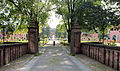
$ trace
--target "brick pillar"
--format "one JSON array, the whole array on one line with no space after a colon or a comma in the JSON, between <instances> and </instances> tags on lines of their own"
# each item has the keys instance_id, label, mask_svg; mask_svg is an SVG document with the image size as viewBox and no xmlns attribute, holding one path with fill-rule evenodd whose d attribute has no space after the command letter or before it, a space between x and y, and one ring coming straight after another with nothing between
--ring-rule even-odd
<instances>
[{"instance_id":1,"label":"brick pillar","mask_svg":"<svg viewBox=\"0 0 120 71\"><path fill-rule=\"evenodd\" d=\"M28 27L28 45L29 53L33 54L38 53L38 38L37 31L37 27L33 27L35 26L31 27Z\"/></svg>"},{"instance_id":2,"label":"brick pillar","mask_svg":"<svg viewBox=\"0 0 120 71\"><path fill-rule=\"evenodd\" d=\"M71 36L71 54L74 55L78 53L81 53L80 44L81 37L81 33L79 24L75 23L72 27Z\"/></svg>"}]
</instances>

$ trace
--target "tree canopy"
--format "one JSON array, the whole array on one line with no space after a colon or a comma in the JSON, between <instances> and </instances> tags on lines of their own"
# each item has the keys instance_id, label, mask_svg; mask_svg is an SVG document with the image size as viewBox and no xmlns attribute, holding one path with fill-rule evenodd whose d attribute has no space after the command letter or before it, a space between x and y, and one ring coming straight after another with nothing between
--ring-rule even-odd
<instances>
[{"instance_id":1,"label":"tree canopy","mask_svg":"<svg viewBox=\"0 0 120 71\"><path fill-rule=\"evenodd\" d=\"M71 28L76 20L77 18L77 21L80 26L82 31L88 31L92 30L96 31L100 31L101 32L98 32L103 34L103 40L104 38L104 31L108 29L109 27L114 26L118 26L120 21L120 5L119 7L120 1L118 0L4 0L0 1L0 21L1 25L7 25L8 27L7 29L11 31L13 31L18 30L16 29L22 30L26 28L30 25L39 26L39 25L43 25L47 22L49 15L49 11L52 11L50 10L55 9L56 13L61 16L62 16L63 22L65 24L63 24L68 34L68 40L70 43L71 33ZM28 30L24 30L26 31Z\"/></svg>"},{"instance_id":2,"label":"tree canopy","mask_svg":"<svg viewBox=\"0 0 120 71\"><path fill-rule=\"evenodd\" d=\"M4 0L0 1L0 6L1 4L0 9L0 21L1 25L5 25L9 26L8 25L12 28L14 27L14 30L23 30L23 28L26 29L27 29L27 28L31 23L32 20L34 20L35 24L44 24L46 23L49 16L49 13L47 13L51 10L51 6L48 1L49 0L43 0L45 1L41 0Z\"/></svg>"},{"instance_id":3,"label":"tree canopy","mask_svg":"<svg viewBox=\"0 0 120 71\"><path fill-rule=\"evenodd\" d=\"M76 19L78 19L78 21L77 21L80 26L82 31L86 31L95 30L97 32L102 33L104 39L104 31L108 29L109 27L114 26L118 26L120 21L120 9L119 2L116 2L119 0L114 1L110 0L51 0L54 5L55 3L56 7L56 13L62 16L63 21L65 25L66 29L67 30L71 32L71 28L73 25ZM69 34L72 34L68 32L68 37L70 36ZM69 37L68 39L68 40L70 39Z\"/></svg>"}]
</instances>

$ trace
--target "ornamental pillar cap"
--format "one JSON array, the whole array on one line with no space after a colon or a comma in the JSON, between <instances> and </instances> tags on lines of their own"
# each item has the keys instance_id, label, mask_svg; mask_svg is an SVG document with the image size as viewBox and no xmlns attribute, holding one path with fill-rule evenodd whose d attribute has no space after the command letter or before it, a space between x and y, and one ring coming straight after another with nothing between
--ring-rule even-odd
<instances>
[{"instance_id":1,"label":"ornamental pillar cap","mask_svg":"<svg viewBox=\"0 0 120 71\"><path fill-rule=\"evenodd\" d=\"M34 19L33 17L31 20L31 22L29 26L30 27L37 27L36 24L35 20Z\"/></svg>"},{"instance_id":2,"label":"ornamental pillar cap","mask_svg":"<svg viewBox=\"0 0 120 71\"><path fill-rule=\"evenodd\" d=\"M77 18L74 24L73 23L72 29L80 29L80 25L78 24L78 20Z\"/></svg>"}]
</instances>

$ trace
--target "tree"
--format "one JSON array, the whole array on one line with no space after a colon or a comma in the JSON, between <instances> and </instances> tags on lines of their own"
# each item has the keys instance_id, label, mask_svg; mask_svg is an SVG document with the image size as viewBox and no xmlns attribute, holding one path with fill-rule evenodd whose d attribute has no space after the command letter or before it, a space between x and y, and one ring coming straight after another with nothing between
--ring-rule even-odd
<instances>
[{"instance_id":1,"label":"tree","mask_svg":"<svg viewBox=\"0 0 120 71\"><path fill-rule=\"evenodd\" d=\"M102 33L103 44L104 43L105 30L108 30L110 26L111 27L111 26L117 26L119 23L118 23L119 20L118 19L119 18L119 15L116 14L117 11L117 9L116 10L112 10L113 8L112 7L105 8L105 6L107 6L107 4L110 4L107 2L106 5L102 5L100 6L99 4L96 10L94 10L95 12L91 13L92 15L91 16L94 17L94 19L96 18L96 20L94 20L95 26L96 28L98 28L98 30L100 30L101 33ZM105 2L104 2L105 3ZM114 8L115 9L115 8ZM94 16L93 16L94 15Z\"/></svg>"},{"instance_id":2,"label":"tree","mask_svg":"<svg viewBox=\"0 0 120 71\"><path fill-rule=\"evenodd\" d=\"M62 16L63 22L64 20L65 27L67 31L68 35L68 40L69 44L71 40L71 27L73 26L75 19L76 15L75 17L75 8L79 6L76 5L81 4L83 4L81 3L86 1L82 0L51 0L52 3L56 5L56 11L57 9L56 13Z\"/></svg>"},{"instance_id":3,"label":"tree","mask_svg":"<svg viewBox=\"0 0 120 71\"><path fill-rule=\"evenodd\" d=\"M50 6L51 8L51 3L50 5L49 0L43 0L45 1L41 0L4 0L0 1L0 2L2 5L1 7L0 5L0 9L2 9L0 12L1 16L0 14L0 22L7 22L8 26L9 24L11 28L14 27L15 27L14 30L15 32L19 32L26 31L27 33L27 27L32 26L36 26L37 28L37 32L38 34L36 35L39 35L39 24L43 25L44 24L46 23L49 16L49 11L51 10ZM6 17L6 15L3 11L7 12L8 15ZM7 21L9 20L10 22ZM39 40L39 37L38 38Z\"/></svg>"},{"instance_id":4,"label":"tree","mask_svg":"<svg viewBox=\"0 0 120 71\"><path fill-rule=\"evenodd\" d=\"M43 36L49 37L50 35L50 28L48 24L45 25L41 27L41 33L43 39L45 37Z\"/></svg>"},{"instance_id":5,"label":"tree","mask_svg":"<svg viewBox=\"0 0 120 71\"><path fill-rule=\"evenodd\" d=\"M80 25L82 30L83 29L88 28L86 29L91 30L100 31L98 32L102 33L102 37L103 41L104 44L104 39L105 31L110 28L113 24L113 26L117 26L119 23L118 24L119 20L119 17L120 19L119 15L115 14L119 12L116 7L116 9L114 8L112 8L112 6L105 8L109 2L107 2L106 5L102 5L105 4L105 2L103 3L100 1L95 2L94 0L94 2L88 1L89 2L85 2L80 5L79 4L77 8L76 6L75 14L78 19L79 17L78 22ZM116 10L113 10L114 9Z\"/></svg>"},{"instance_id":6,"label":"tree","mask_svg":"<svg viewBox=\"0 0 120 71\"><path fill-rule=\"evenodd\" d=\"M58 24L55 30L56 37L61 38L66 38L66 34L67 36L64 25Z\"/></svg>"},{"instance_id":7,"label":"tree","mask_svg":"<svg viewBox=\"0 0 120 71\"><path fill-rule=\"evenodd\" d=\"M36 26L34 25L38 26L38 24L42 24L46 23L47 19L49 15L48 11L49 12L50 11L50 7L51 7L48 1L49 0L43 0L45 1L41 0L4 0L3 3L5 5L10 7L7 8L11 7L10 8L12 9L8 11L10 16L9 15L8 19L12 17L18 20L15 21L18 21L17 26L19 26L15 29L17 29L21 28L21 25L26 24L28 24L26 26L28 27L29 24L33 25ZM34 21L35 23L36 24L31 24L31 21ZM3 7L3 9L5 9L4 5ZM16 20L11 19L14 21ZM3 15L2 16L3 18Z\"/></svg>"}]
</instances>

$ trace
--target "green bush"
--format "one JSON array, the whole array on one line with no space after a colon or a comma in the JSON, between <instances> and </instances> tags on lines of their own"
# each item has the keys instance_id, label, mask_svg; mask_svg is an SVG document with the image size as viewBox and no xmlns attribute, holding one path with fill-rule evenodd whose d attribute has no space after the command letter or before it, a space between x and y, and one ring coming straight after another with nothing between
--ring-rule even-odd
<instances>
[{"instance_id":1,"label":"green bush","mask_svg":"<svg viewBox=\"0 0 120 71\"><path fill-rule=\"evenodd\" d=\"M61 41L60 43L62 44L67 43L69 42L67 41Z\"/></svg>"},{"instance_id":2,"label":"green bush","mask_svg":"<svg viewBox=\"0 0 120 71\"><path fill-rule=\"evenodd\" d=\"M111 45L116 46L118 44L112 43L108 43L108 45Z\"/></svg>"},{"instance_id":3,"label":"green bush","mask_svg":"<svg viewBox=\"0 0 120 71\"><path fill-rule=\"evenodd\" d=\"M113 43L109 44L112 45L116 46L118 44Z\"/></svg>"}]
</instances>

